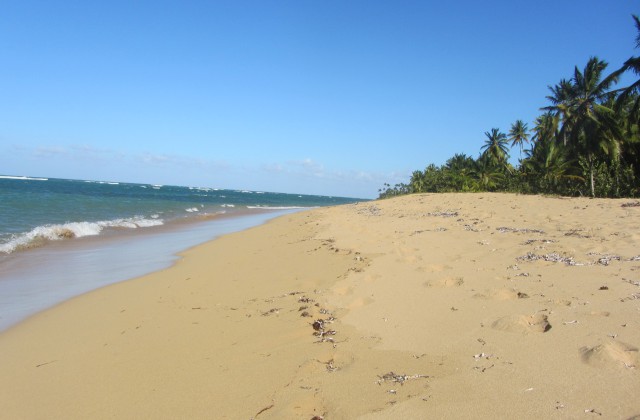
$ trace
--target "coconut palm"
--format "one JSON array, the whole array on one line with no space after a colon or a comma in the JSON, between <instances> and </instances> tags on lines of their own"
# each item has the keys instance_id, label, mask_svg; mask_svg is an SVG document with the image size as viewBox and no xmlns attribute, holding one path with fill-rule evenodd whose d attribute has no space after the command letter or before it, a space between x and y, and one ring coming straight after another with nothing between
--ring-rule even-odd
<instances>
[{"instance_id":1,"label":"coconut palm","mask_svg":"<svg viewBox=\"0 0 640 420\"><path fill-rule=\"evenodd\" d=\"M463 153L456 154L447 160L444 166L447 172L450 185L454 191L473 191L476 187L476 183L474 179L476 166L475 160L471 157Z\"/></svg>"},{"instance_id":2,"label":"coconut palm","mask_svg":"<svg viewBox=\"0 0 640 420\"><path fill-rule=\"evenodd\" d=\"M622 90L618 98L617 105L618 107L628 101L631 96L635 95L635 99L632 106L631 114L637 118L640 107L640 96L637 95L640 91L640 78L637 81ZM635 75L640 76L640 57L631 56L624 64L620 71L625 72L631 70ZM640 18L636 15L632 15L637 30L636 41L636 48L640 48Z\"/></svg>"},{"instance_id":3,"label":"coconut palm","mask_svg":"<svg viewBox=\"0 0 640 420\"><path fill-rule=\"evenodd\" d=\"M552 93L545 98L552 103L552 106L543 108L557 116L561 116L563 119L567 119L571 110L568 105L572 101L576 94L575 91L574 86L571 80L563 79L555 86L548 86L548 88Z\"/></svg>"},{"instance_id":4,"label":"coconut palm","mask_svg":"<svg viewBox=\"0 0 640 420\"><path fill-rule=\"evenodd\" d=\"M412 173L409 184L412 192L417 193L426 192L426 187L424 173L421 171L417 170Z\"/></svg>"},{"instance_id":5,"label":"coconut palm","mask_svg":"<svg viewBox=\"0 0 640 420\"><path fill-rule=\"evenodd\" d=\"M559 117L562 123L558 136L576 155L584 157L588 164L591 195L595 197L595 185L594 172L596 160L604 155L615 160L619 151L619 143L622 137L620 128L616 120L614 110L604 104L615 94L610 89L618 80L622 70L617 71L603 78L603 73L607 66L607 63L592 56L582 72L575 66L573 79L569 82L563 80L560 84L550 89L553 95L547 97L553 104L544 109Z\"/></svg>"},{"instance_id":6,"label":"coconut palm","mask_svg":"<svg viewBox=\"0 0 640 420\"><path fill-rule=\"evenodd\" d=\"M481 150L483 150L482 156L487 158L489 163L498 166L505 165L509 156L508 151L508 143L506 135L497 128L492 128L490 132L485 132L486 138L485 143Z\"/></svg>"},{"instance_id":7,"label":"coconut palm","mask_svg":"<svg viewBox=\"0 0 640 420\"><path fill-rule=\"evenodd\" d=\"M522 156L523 144L529 142L529 132L528 125L521 120L516 120L516 122L512 124L509 133L509 141L511 141L511 147L519 146L520 150L520 154Z\"/></svg>"},{"instance_id":8,"label":"coconut palm","mask_svg":"<svg viewBox=\"0 0 640 420\"><path fill-rule=\"evenodd\" d=\"M497 165L492 161L491 156L485 153L480 156L476 163L474 174L477 179L479 185L484 189L488 191L492 191L496 189L504 179L504 171L501 171Z\"/></svg>"},{"instance_id":9,"label":"coconut palm","mask_svg":"<svg viewBox=\"0 0 640 420\"><path fill-rule=\"evenodd\" d=\"M550 112L547 112L535 119L535 125L533 129L532 143L536 143L542 141L550 140L555 140L557 136L557 132L558 128L559 118L555 116Z\"/></svg>"},{"instance_id":10,"label":"coconut palm","mask_svg":"<svg viewBox=\"0 0 640 420\"><path fill-rule=\"evenodd\" d=\"M622 157L631 167L637 178L640 179L640 150L640 78L629 86L620 90L620 94L617 98L615 108L622 123L624 134L624 141L622 149ZM625 72L630 71L640 77L640 57L631 56L624 64L620 70ZM640 49L640 18L636 15L632 15L636 30L635 47Z\"/></svg>"},{"instance_id":11,"label":"coconut palm","mask_svg":"<svg viewBox=\"0 0 640 420\"><path fill-rule=\"evenodd\" d=\"M562 181L575 180L584 181L578 176L574 175L574 166L572 161L568 160L566 148L562 143L558 143L552 139L543 139L535 144L531 150L527 150L527 158L523 161L522 166L526 175L532 178L533 182L538 185L542 191L555 192L559 192L559 186Z\"/></svg>"},{"instance_id":12,"label":"coconut palm","mask_svg":"<svg viewBox=\"0 0 640 420\"><path fill-rule=\"evenodd\" d=\"M463 153L457 153L446 161L445 166L448 169L454 171L460 171L469 170L473 169L475 162L473 158Z\"/></svg>"}]
</instances>

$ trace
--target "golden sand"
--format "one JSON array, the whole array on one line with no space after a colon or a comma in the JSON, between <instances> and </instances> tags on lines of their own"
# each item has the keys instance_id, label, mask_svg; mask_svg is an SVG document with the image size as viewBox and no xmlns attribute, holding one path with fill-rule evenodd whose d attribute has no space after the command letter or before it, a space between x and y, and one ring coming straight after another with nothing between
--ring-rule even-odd
<instances>
[{"instance_id":1,"label":"golden sand","mask_svg":"<svg viewBox=\"0 0 640 420\"><path fill-rule=\"evenodd\" d=\"M0 335L0 417L13 419L128 418L296 419L477 418L630 418L640 414L640 207L622 206L632 200L569 199L499 194L429 194L308 211L282 217L259 227L229 235L187 251L175 267L88 293L37 315Z\"/></svg>"}]
</instances>

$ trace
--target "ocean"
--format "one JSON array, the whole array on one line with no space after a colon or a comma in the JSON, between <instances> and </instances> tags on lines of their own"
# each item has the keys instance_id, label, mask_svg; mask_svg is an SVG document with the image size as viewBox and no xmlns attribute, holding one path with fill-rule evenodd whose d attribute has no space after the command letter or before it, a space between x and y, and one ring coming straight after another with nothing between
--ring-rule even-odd
<instances>
[{"instance_id":1,"label":"ocean","mask_svg":"<svg viewBox=\"0 0 640 420\"><path fill-rule=\"evenodd\" d=\"M28 177L0 176L0 331L35 313L75 296L109 284L133 278L171 265L179 252L224 234L245 229L263 223L273 217L308 208L352 203L360 200L348 198L209 188Z\"/></svg>"}]
</instances>

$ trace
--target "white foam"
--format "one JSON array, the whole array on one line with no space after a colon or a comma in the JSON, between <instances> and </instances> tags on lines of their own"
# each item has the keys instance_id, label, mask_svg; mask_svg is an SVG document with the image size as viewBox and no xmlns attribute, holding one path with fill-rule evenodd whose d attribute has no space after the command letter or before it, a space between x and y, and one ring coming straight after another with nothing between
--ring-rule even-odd
<instances>
[{"instance_id":1,"label":"white foam","mask_svg":"<svg viewBox=\"0 0 640 420\"><path fill-rule=\"evenodd\" d=\"M301 209L314 208L316 207L311 207L291 206L262 206L259 205L255 206L246 206L247 209L255 209L276 210L288 210Z\"/></svg>"},{"instance_id":2,"label":"white foam","mask_svg":"<svg viewBox=\"0 0 640 420\"><path fill-rule=\"evenodd\" d=\"M185 209L185 211L190 212L199 212L199 209L196 207L192 207L194 208L189 208Z\"/></svg>"},{"instance_id":3,"label":"white foam","mask_svg":"<svg viewBox=\"0 0 640 420\"><path fill-rule=\"evenodd\" d=\"M133 217L135 218L108 220L110 221L86 222L73 222L62 224L38 226L30 231L25 233L15 235L6 243L0 244L0 252L9 254L17 250L22 250L41 246L49 241L53 241L99 235L106 228L127 228L132 229L149 227L163 225L162 219L148 219L141 217Z\"/></svg>"},{"instance_id":4,"label":"white foam","mask_svg":"<svg viewBox=\"0 0 640 420\"><path fill-rule=\"evenodd\" d=\"M106 285L140 276L167 267L177 259L176 254L197 244L205 242L221 235L249 228L260 224L278 215L277 213L257 213L251 216L223 217L192 224L183 224L180 229L151 229L148 234L136 235L115 235L102 241L93 241L90 247L55 247L49 252L40 253L36 250L33 255L39 255L39 264L33 264L34 259L29 255L15 255L16 269L0 270L0 332L32 314L78 295Z\"/></svg>"},{"instance_id":5,"label":"white foam","mask_svg":"<svg viewBox=\"0 0 640 420\"><path fill-rule=\"evenodd\" d=\"M117 219L110 221L96 222L103 227L112 227L116 228L120 227L131 228L141 228L157 226L163 225L164 223L162 219L148 219L141 217L133 217L135 218L121 219Z\"/></svg>"},{"instance_id":6,"label":"white foam","mask_svg":"<svg viewBox=\"0 0 640 420\"><path fill-rule=\"evenodd\" d=\"M48 181L48 178L29 177L25 176L14 176L4 175L0 175L0 179L4 179L21 180L29 180L44 181Z\"/></svg>"}]
</instances>

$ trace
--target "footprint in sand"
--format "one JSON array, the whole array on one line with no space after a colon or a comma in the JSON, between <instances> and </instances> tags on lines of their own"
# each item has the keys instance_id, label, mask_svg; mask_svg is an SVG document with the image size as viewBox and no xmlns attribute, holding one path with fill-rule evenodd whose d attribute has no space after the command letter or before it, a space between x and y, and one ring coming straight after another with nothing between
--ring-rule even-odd
<instances>
[{"instance_id":1,"label":"footprint in sand","mask_svg":"<svg viewBox=\"0 0 640 420\"><path fill-rule=\"evenodd\" d=\"M353 294L353 287L351 286L339 286L333 288L333 291L336 295L341 296L345 296Z\"/></svg>"},{"instance_id":2,"label":"footprint in sand","mask_svg":"<svg viewBox=\"0 0 640 420\"><path fill-rule=\"evenodd\" d=\"M380 275L370 275L368 274L364 276L363 280L367 283L371 283L376 282L376 281L381 279L383 277Z\"/></svg>"},{"instance_id":3,"label":"footprint in sand","mask_svg":"<svg viewBox=\"0 0 640 420\"><path fill-rule=\"evenodd\" d=\"M396 254L399 258L398 261L413 264L417 263L422 260L422 257L418 255L420 249L403 247L398 247L396 250Z\"/></svg>"},{"instance_id":4,"label":"footprint in sand","mask_svg":"<svg viewBox=\"0 0 640 420\"><path fill-rule=\"evenodd\" d=\"M428 272L441 272L443 271L452 269L453 267L443 264L432 264L426 267L426 270L424 267L423 269Z\"/></svg>"},{"instance_id":5,"label":"footprint in sand","mask_svg":"<svg viewBox=\"0 0 640 420\"><path fill-rule=\"evenodd\" d=\"M608 317L610 316L610 312L606 311L592 311L588 314L592 316L604 317Z\"/></svg>"},{"instance_id":6,"label":"footprint in sand","mask_svg":"<svg viewBox=\"0 0 640 420\"><path fill-rule=\"evenodd\" d=\"M435 280L423 282L423 286L431 288L432 287L439 288L458 287L464 285L464 279L461 277L446 277Z\"/></svg>"},{"instance_id":7,"label":"footprint in sand","mask_svg":"<svg viewBox=\"0 0 640 420\"><path fill-rule=\"evenodd\" d=\"M514 289L505 289L499 289L491 290L485 293L479 293L474 295L475 298L486 299L503 300L507 300L522 299L529 298L529 295L523 292L518 291Z\"/></svg>"},{"instance_id":8,"label":"footprint in sand","mask_svg":"<svg viewBox=\"0 0 640 420\"><path fill-rule=\"evenodd\" d=\"M503 331L518 332L526 334L529 333L543 333L549 331L551 328L551 324L549 323L547 315L539 313L538 314L532 315L509 316L498 319L492 324L492 328Z\"/></svg>"},{"instance_id":9,"label":"footprint in sand","mask_svg":"<svg viewBox=\"0 0 640 420\"><path fill-rule=\"evenodd\" d=\"M591 347L586 346L580 348L580 352L582 361L590 365L598 367L611 366L615 365L628 368L635 368L640 361L639 352L638 348L625 343L616 341L612 341L607 343L598 345Z\"/></svg>"},{"instance_id":10,"label":"footprint in sand","mask_svg":"<svg viewBox=\"0 0 640 420\"><path fill-rule=\"evenodd\" d=\"M351 310L354 309L363 307L370 304L374 302L373 298L365 297L363 298L358 298L351 301L347 304L347 309Z\"/></svg>"},{"instance_id":11,"label":"footprint in sand","mask_svg":"<svg viewBox=\"0 0 640 420\"><path fill-rule=\"evenodd\" d=\"M572 301L568 299L556 299L555 301L554 299L554 304L561 306L570 306L572 305Z\"/></svg>"}]
</instances>

